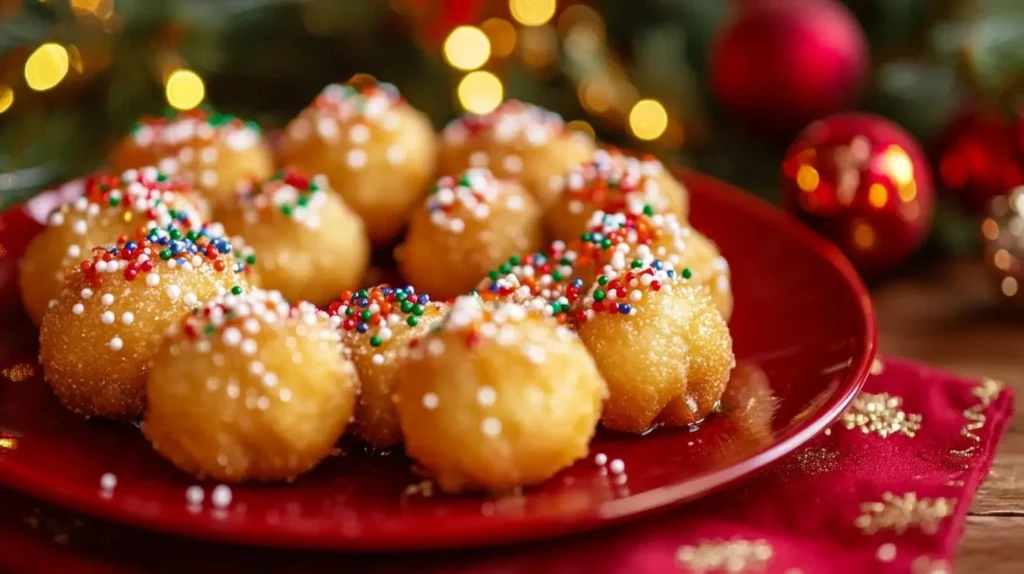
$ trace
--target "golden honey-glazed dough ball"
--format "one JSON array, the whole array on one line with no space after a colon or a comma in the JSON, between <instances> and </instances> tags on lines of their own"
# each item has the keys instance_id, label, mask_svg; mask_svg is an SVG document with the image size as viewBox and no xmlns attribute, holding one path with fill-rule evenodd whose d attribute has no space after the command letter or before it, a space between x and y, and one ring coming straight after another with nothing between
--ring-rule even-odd
<instances>
[{"instance_id":1,"label":"golden honey-glazed dough ball","mask_svg":"<svg viewBox=\"0 0 1024 574\"><path fill-rule=\"evenodd\" d=\"M467 292L476 286L483 277L513 254L534 251L542 246L543 232L540 211L535 201L517 182L496 180L487 169L470 169L455 177L443 176L431 191L421 208L414 213L404 243L396 249L395 255L402 275L419 290L439 299L448 299Z\"/></svg>"},{"instance_id":2,"label":"golden honey-glazed dough ball","mask_svg":"<svg viewBox=\"0 0 1024 574\"><path fill-rule=\"evenodd\" d=\"M89 177L85 183L83 195L50 214L47 227L33 238L26 251L20 267L19 284L23 303L34 323L39 325L48 306L59 294L68 268L91 256L93 247L113 245L122 235L133 238L144 236L153 228L176 229L184 233L199 228L204 220L193 205L181 195L189 189L187 184L172 181L151 167L140 170L129 170L120 175L102 173Z\"/></svg>"},{"instance_id":3,"label":"golden honey-glazed dough ball","mask_svg":"<svg viewBox=\"0 0 1024 574\"><path fill-rule=\"evenodd\" d=\"M610 161L622 165L627 165L639 160L641 170L645 177L657 182L663 202L659 210L661 213L674 214L680 222L687 222L689 214L689 194L682 182L675 178L666 166L653 155L646 154L638 156L634 156L616 147L605 145L595 153L595 157L607 157ZM652 205L652 209L658 207Z\"/></svg>"},{"instance_id":4,"label":"golden honey-glazed dough ball","mask_svg":"<svg viewBox=\"0 0 1024 574\"><path fill-rule=\"evenodd\" d=\"M587 231L591 218L596 211L611 213L623 211L651 214L660 213L671 213L682 219L686 210L686 194L682 187L670 177L666 181L662 164L653 158L638 159L630 156L618 155L613 156L604 150L598 150L589 162L573 167L565 173L564 186L558 196L545 213L545 222L550 236L565 241L571 241Z\"/></svg>"},{"instance_id":5,"label":"golden honey-glazed dough ball","mask_svg":"<svg viewBox=\"0 0 1024 574\"><path fill-rule=\"evenodd\" d=\"M516 179L545 207L561 193L563 176L568 170L589 160L594 150L594 141L584 133L567 129L561 117L555 113L534 105L515 100L507 100L490 113L481 115L467 114L449 123L440 136L439 171L440 175L455 175L469 168L489 168L499 179Z\"/></svg>"},{"instance_id":6,"label":"golden honey-glazed dough ball","mask_svg":"<svg viewBox=\"0 0 1024 574\"><path fill-rule=\"evenodd\" d=\"M166 117L142 117L133 127L130 133L116 145L109 158L110 164L115 171L154 165L172 175L190 183L212 203L229 197L236 192L241 184L270 177L274 170L272 152L257 124L233 116L202 109L178 112Z\"/></svg>"},{"instance_id":7,"label":"golden honey-glazed dough ball","mask_svg":"<svg viewBox=\"0 0 1024 574\"><path fill-rule=\"evenodd\" d=\"M683 273L690 272L692 282L706 286L710 292L716 306L727 321L732 315L734 304L731 286L730 269L728 262L720 253L719 249L709 238L693 228L685 225L675 227L671 219L666 217L665 223L660 226L665 232L651 244L653 256L670 262Z\"/></svg>"},{"instance_id":8,"label":"golden honey-glazed dough ball","mask_svg":"<svg viewBox=\"0 0 1024 574\"><path fill-rule=\"evenodd\" d=\"M175 323L154 359L147 381L149 400L142 430L159 453L182 470L196 476L230 482L291 480L312 468L330 453L354 412L359 385L358 377L341 343L341 336L330 324L327 314L304 302L290 306L279 292L258 290L220 296Z\"/></svg>"},{"instance_id":9,"label":"golden honey-glazed dough ball","mask_svg":"<svg viewBox=\"0 0 1024 574\"><path fill-rule=\"evenodd\" d=\"M145 381L147 369L168 327L202 302L218 294L245 287L244 261L234 260L226 239L172 240L164 230L154 230L149 237L138 241L121 241L106 250L98 249L67 277L55 305L44 315L40 335L40 360L45 378L65 407L81 415L133 419L140 415L146 403Z\"/></svg>"},{"instance_id":10,"label":"golden honey-glazed dough ball","mask_svg":"<svg viewBox=\"0 0 1024 574\"><path fill-rule=\"evenodd\" d=\"M485 490L495 492L541 483L586 454L608 390L588 352L570 329L522 306L509 303L486 303L472 295L457 298L442 327L419 340L400 368L397 407L408 455L418 461L446 492Z\"/></svg>"},{"instance_id":11,"label":"golden honey-glazed dough ball","mask_svg":"<svg viewBox=\"0 0 1024 574\"><path fill-rule=\"evenodd\" d=\"M398 380L397 374L405 351L413 341L421 337L440 322L447 310L446 304L431 301L426 294L417 294L413 286L395 287L380 285L368 289L342 293L340 300L330 305L328 311L332 316L332 323L342 330L344 342L349 348L361 382L361 391L351 431L376 448L390 447L402 442L402 434L393 400Z\"/></svg>"},{"instance_id":12,"label":"golden honey-glazed dough ball","mask_svg":"<svg viewBox=\"0 0 1024 574\"><path fill-rule=\"evenodd\" d=\"M649 265L631 269L616 276L600 275L590 294L578 300L578 310L584 314L576 329L609 386L610 396L605 406L602 422L607 428L640 434L657 425L686 426L700 421L716 409L735 362L729 329L704 286L690 284L659 260Z\"/></svg>"},{"instance_id":13,"label":"golden honey-glazed dough ball","mask_svg":"<svg viewBox=\"0 0 1024 574\"><path fill-rule=\"evenodd\" d=\"M417 205L430 184L436 161L436 143L433 128L427 116L403 100L394 86L386 83L351 82L327 85L313 103L287 125L280 145L279 158L281 164L296 167L308 173L324 173L346 201L363 219L374 244L385 244L394 239L405 226L408 214Z\"/></svg>"},{"instance_id":14,"label":"golden honey-glazed dough ball","mask_svg":"<svg viewBox=\"0 0 1024 574\"><path fill-rule=\"evenodd\" d=\"M309 178L290 169L282 171L231 201L218 204L215 214L217 219L230 234L244 237L260 258L260 284L263 288L281 291L289 300L305 300L321 305L328 304L341 290L357 288L369 265L370 245L362 221L329 186L324 177Z\"/></svg>"}]
</instances>

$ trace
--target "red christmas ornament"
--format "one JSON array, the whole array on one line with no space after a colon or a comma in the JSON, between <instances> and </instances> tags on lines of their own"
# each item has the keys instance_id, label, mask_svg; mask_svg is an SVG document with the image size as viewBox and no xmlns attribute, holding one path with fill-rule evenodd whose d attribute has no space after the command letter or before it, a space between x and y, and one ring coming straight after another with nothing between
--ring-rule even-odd
<instances>
[{"instance_id":1,"label":"red christmas ornament","mask_svg":"<svg viewBox=\"0 0 1024 574\"><path fill-rule=\"evenodd\" d=\"M915 253L928 234L933 214L935 199L929 165L917 142L904 129L881 117L860 113L839 114L813 123L801 133L787 151L784 159L781 192L784 205L835 243L863 273L872 274L891 269Z\"/></svg>"},{"instance_id":2,"label":"red christmas ornament","mask_svg":"<svg viewBox=\"0 0 1024 574\"><path fill-rule=\"evenodd\" d=\"M1005 196L1011 189L1024 184L1024 117L1017 115L1011 118L996 110L970 110L954 121L941 141L938 164L938 172L942 185L953 193L959 203L976 214L984 214L993 197Z\"/></svg>"},{"instance_id":3,"label":"red christmas ornament","mask_svg":"<svg viewBox=\"0 0 1024 574\"><path fill-rule=\"evenodd\" d=\"M853 107L858 101L869 71L869 56L867 40L858 22L845 6L836 0L762 0L737 4L731 19L721 31L714 48L710 67L712 87L719 102L751 129L774 135L791 135L812 121Z\"/></svg>"}]
</instances>

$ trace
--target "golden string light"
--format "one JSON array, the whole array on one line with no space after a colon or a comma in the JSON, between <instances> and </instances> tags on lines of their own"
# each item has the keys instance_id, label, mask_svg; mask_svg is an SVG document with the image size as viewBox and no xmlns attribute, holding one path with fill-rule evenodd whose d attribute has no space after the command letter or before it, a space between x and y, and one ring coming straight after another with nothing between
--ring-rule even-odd
<instances>
[{"instance_id":1,"label":"golden string light","mask_svg":"<svg viewBox=\"0 0 1024 574\"><path fill-rule=\"evenodd\" d=\"M4 84L0 84L0 114L1 114L11 107L14 101L14 92L11 87Z\"/></svg>"},{"instance_id":2,"label":"golden string light","mask_svg":"<svg viewBox=\"0 0 1024 574\"><path fill-rule=\"evenodd\" d=\"M492 73L485 71L473 71L466 75L460 82L457 88L458 99L463 108L472 113L481 114L487 113L495 109L503 99L504 89L500 80Z\"/></svg>"},{"instance_id":3,"label":"golden string light","mask_svg":"<svg viewBox=\"0 0 1024 574\"><path fill-rule=\"evenodd\" d=\"M179 69L172 72L167 78L165 90L168 103L173 107L180 110L189 110L198 106L203 100L205 96L205 87L202 79L193 71L186 69Z\"/></svg>"},{"instance_id":4,"label":"golden string light","mask_svg":"<svg viewBox=\"0 0 1024 574\"><path fill-rule=\"evenodd\" d=\"M489 59L491 52L491 45L488 36L479 28L472 26L457 26L448 36L443 45L443 51L445 58L450 65L458 69L467 71L476 69L483 65Z\"/></svg>"},{"instance_id":5,"label":"golden string light","mask_svg":"<svg viewBox=\"0 0 1024 574\"><path fill-rule=\"evenodd\" d=\"M583 133L587 135L592 139L596 139L596 134L594 129L588 122L581 120L574 120L567 122L565 126L567 130Z\"/></svg>"},{"instance_id":6,"label":"golden string light","mask_svg":"<svg viewBox=\"0 0 1024 574\"><path fill-rule=\"evenodd\" d=\"M480 27L489 40L491 48L492 55L497 58L504 58L511 55L516 46L517 38L515 27L507 20L500 18L492 18L483 22Z\"/></svg>"},{"instance_id":7,"label":"golden string light","mask_svg":"<svg viewBox=\"0 0 1024 574\"><path fill-rule=\"evenodd\" d=\"M38 47L26 60L24 71L26 81L30 88L36 91L45 91L54 87L62 81L69 71L69 58L67 50L59 44L53 43L47 43Z\"/></svg>"},{"instance_id":8,"label":"golden string light","mask_svg":"<svg viewBox=\"0 0 1024 574\"><path fill-rule=\"evenodd\" d=\"M556 9L556 0L509 0L509 6L512 16L516 21L525 26L540 26L546 24L554 16Z\"/></svg>"},{"instance_id":9,"label":"golden string light","mask_svg":"<svg viewBox=\"0 0 1024 574\"><path fill-rule=\"evenodd\" d=\"M637 138L643 140L655 140L664 133L668 125L668 115L663 105L658 101L651 99L643 99L635 103L629 113L628 120L630 128Z\"/></svg>"}]
</instances>

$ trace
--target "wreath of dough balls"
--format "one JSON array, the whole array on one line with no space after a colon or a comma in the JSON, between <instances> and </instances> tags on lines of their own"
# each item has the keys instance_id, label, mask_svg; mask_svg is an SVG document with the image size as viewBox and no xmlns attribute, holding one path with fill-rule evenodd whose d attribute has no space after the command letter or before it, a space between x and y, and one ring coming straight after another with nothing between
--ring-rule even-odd
<instances>
[{"instance_id":1,"label":"wreath of dough balls","mask_svg":"<svg viewBox=\"0 0 1024 574\"><path fill-rule=\"evenodd\" d=\"M122 236L134 237L144 235L154 228L175 229L183 233L200 228L203 221L191 203L182 197L181 193L188 190L187 184L169 181L167 176L150 167L140 170L129 170L120 175L98 174L90 177L85 183L83 195L50 214L47 227L33 238L26 251L20 267L19 285L24 306L35 324L39 325L47 308L60 292L67 270L89 256L93 247L112 245Z\"/></svg>"},{"instance_id":2,"label":"wreath of dough balls","mask_svg":"<svg viewBox=\"0 0 1024 574\"><path fill-rule=\"evenodd\" d=\"M563 175L567 170L589 160L595 149L593 140L581 132L566 129L562 118L557 114L534 105L515 100L507 100L490 113L481 115L467 114L449 123L442 131L439 158L439 170L441 174L457 174L469 168L489 168L499 179L516 179L546 208L561 192Z\"/></svg>"},{"instance_id":3,"label":"wreath of dough balls","mask_svg":"<svg viewBox=\"0 0 1024 574\"><path fill-rule=\"evenodd\" d=\"M403 440L393 399L397 386L399 365L409 345L439 323L447 311L446 304L431 301L428 295L418 294L412 286L396 287L380 285L369 289L342 293L340 300L331 304L328 311L332 316L332 323L341 328L344 341L349 348L363 388L356 409L352 432L374 447L383 448L394 446Z\"/></svg>"},{"instance_id":4,"label":"wreath of dough balls","mask_svg":"<svg viewBox=\"0 0 1024 574\"><path fill-rule=\"evenodd\" d=\"M234 482L248 480L272 481L293 479L328 456L354 412L359 384L353 364L345 358L340 335L330 324L328 315L307 302L290 306L279 292L257 290L222 295L175 323L155 358L147 380L149 401L142 430L158 452L181 469L199 477Z\"/></svg>"},{"instance_id":5,"label":"wreath of dough balls","mask_svg":"<svg viewBox=\"0 0 1024 574\"><path fill-rule=\"evenodd\" d=\"M212 202L231 197L243 185L250 181L266 179L273 173L273 158L270 149L257 124L230 115L201 109L184 112L175 112L163 117L142 117L133 127L131 131L112 151L109 161L115 171L154 165L174 176L192 184Z\"/></svg>"},{"instance_id":6,"label":"wreath of dough balls","mask_svg":"<svg viewBox=\"0 0 1024 574\"><path fill-rule=\"evenodd\" d=\"M608 389L589 354L570 329L522 306L509 303L485 303L475 296L458 297L442 326L416 342L400 368L397 406L407 453L431 473L444 492L499 491L541 483L586 454Z\"/></svg>"},{"instance_id":7,"label":"wreath of dough balls","mask_svg":"<svg viewBox=\"0 0 1024 574\"><path fill-rule=\"evenodd\" d=\"M549 234L557 239L568 241L578 237L587 230L592 215L597 211L612 213L622 211L652 214L656 213L671 213L681 218L684 211L686 193L673 179L670 187L654 174L664 173L661 163L654 159L642 159L620 155L613 156L604 150L598 150L589 162L573 167L565 173L564 182L561 192L545 213L545 221Z\"/></svg>"},{"instance_id":8,"label":"wreath of dough balls","mask_svg":"<svg viewBox=\"0 0 1024 574\"><path fill-rule=\"evenodd\" d=\"M579 335L608 384L610 392L601 421L608 428L629 432L642 433L657 425L684 426L697 423L716 409L735 362L728 327L704 286L691 284L667 265L656 259L648 265L636 259L629 270L613 276L599 275L589 294L577 301L577 310L582 312L577 327Z\"/></svg>"},{"instance_id":9,"label":"wreath of dough balls","mask_svg":"<svg viewBox=\"0 0 1024 574\"><path fill-rule=\"evenodd\" d=\"M140 240L120 239L115 247L93 249L93 255L69 274L55 303L44 316L40 333L40 359L45 377L65 407L81 415L133 419L140 415L146 403L145 378L149 363L159 347L162 336L170 325L203 301L230 290L239 291L248 284L245 278L246 260L236 257L230 242L222 237L210 237L204 228L194 240L176 237L179 231L154 228Z\"/></svg>"},{"instance_id":10,"label":"wreath of dough balls","mask_svg":"<svg viewBox=\"0 0 1024 574\"><path fill-rule=\"evenodd\" d=\"M464 293L476 286L488 272L502 263L513 253L525 253L539 249L543 241L541 213L534 199L515 181L498 181L487 169L469 169L457 177L443 176L433 188L421 208L413 214L404 243L396 249L395 256L403 276L419 290L439 299L448 299Z\"/></svg>"},{"instance_id":11,"label":"wreath of dough balls","mask_svg":"<svg viewBox=\"0 0 1024 574\"><path fill-rule=\"evenodd\" d=\"M271 179L257 185L231 202L220 202L214 214L229 233L245 237L251 247L261 256L261 287L281 291L289 300L304 300L323 305L331 301L339 291L357 288L369 265L370 245L362 221L329 186L325 177L309 178L291 169L276 173Z\"/></svg>"},{"instance_id":12,"label":"wreath of dough balls","mask_svg":"<svg viewBox=\"0 0 1024 574\"><path fill-rule=\"evenodd\" d=\"M436 160L436 139L429 119L402 99L397 89L392 84L366 82L327 85L309 107L289 123L282 138L279 155L282 164L296 167L305 172L325 174L345 200L362 217L373 243L382 244L392 241L404 228L407 215L422 198L433 176Z\"/></svg>"}]
</instances>

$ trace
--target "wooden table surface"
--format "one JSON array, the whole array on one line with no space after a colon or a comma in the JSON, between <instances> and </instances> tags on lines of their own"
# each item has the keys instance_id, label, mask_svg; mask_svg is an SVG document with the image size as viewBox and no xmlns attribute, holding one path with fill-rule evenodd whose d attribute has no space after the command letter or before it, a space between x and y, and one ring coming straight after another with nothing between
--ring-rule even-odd
<instances>
[{"instance_id":1,"label":"wooden table surface","mask_svg":"<svg viewBox=\"0 0 1024 574\"><path fill-rule=\"evenodd\" d=\"M978 377L987 376L1001 380L1016 389L1016 413L1000 445L991 474L978 493L970 513L956 564L956 573L1024 573L1024 312L1011 312L1001 306L982 265L974 261L960 261L931 266L879 284L872 290L879 323L881 353L917 359L961 374Z\"/></svg>"}]
</instances>

